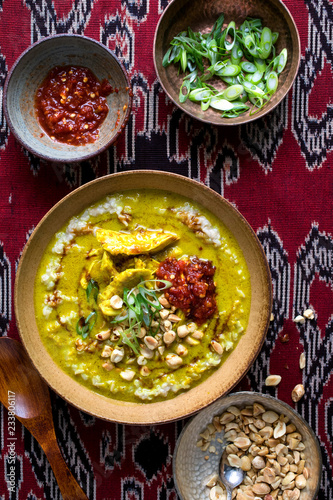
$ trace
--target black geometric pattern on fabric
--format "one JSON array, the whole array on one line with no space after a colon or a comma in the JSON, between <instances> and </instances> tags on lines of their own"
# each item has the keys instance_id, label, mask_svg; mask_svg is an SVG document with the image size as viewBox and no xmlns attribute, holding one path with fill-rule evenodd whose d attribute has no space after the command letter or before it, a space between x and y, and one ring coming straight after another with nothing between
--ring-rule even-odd
<instances>
[{"instance_id":1,"label":"black geometric pattern on fabric","mask_svg":"<svg viewBox=\"0 0 333 500\"><path fill-rule=\"evenodd\" d=\"M203 126L192 131L192 125L193 121L189 119L187 130L189 137L191 137L190 146L189 156L190 162L189 167L190 169L188 174L191 178L200 181L200 150L205 150L205 156L208 157L211 153L217 146L217 139L216 132L214 128L208 125L204 124Z\"/></svg>"},{"instance_id":2,"label":"black geometric pattern on fabric","mask_svg":"<svg viewBox=\"0 0 333 500\"><path fill-rule=\"evenodd\" d=\"M295 289L295 312L297 313L309 304L310 296L310 286L314 279L317 272L319 278L329 285L333 286L333 241L324 233L320 233L318 226L313 225L310 233L306 239L306 243L299 251L297 262L297 270L295 278L297 285Z\"/></svg>"},{"instance_id":3,"label":"black geometric pattern on fabric","mask_svg":"<svg viewBox=\"0 0 333 500\"><path fill-rule=\"evenodd\" d=\"M8 139L8 126L5 119L3 110L3 106L0 106L0 149L5 149ZM7 68L5 56L0 52L0 103L2 103L3 91L4 85L8 72L8 68Z\"/></svg>"},{"instance_id":4,"label":"black geometric pattern on fabric","mask_svg":"<svg viewBox=\"0 0 333 500\"><path fill-rule=\"evenodd\" d=\"M174 150L176 154L177 143L174 130L177 122L177 131L179 125L177 120L174 127L170 126L170 130L174 131L169 135L164 131L152 131L149 136L146 134L135 134L135 118L133 113L128 122L126 129L126 150L123 158L119 161L116 152L116 145L109 148L108 155L109 173L121 171L144 169L152 169L162 171L168 171L187 176L188 172L188 160L180 161L175 160L173 154L173 139L175 146ZM138 74L132 81L132 87L135 95L137 88L141 97L148 101L147 92L147 84ZM140 106L140 102L133 105Z\"/></svg>"},{"instance_id":5,"label":"black geometric pattern on fabric","mask_svg":"<svg viewBox=\"0 0 333 500\"><path fill-rule=\"evenodd\" d=\"M161 9L163 9L164 10L167 6L169 2L168 0L159 0Z\"/></svg>"},{"instance_id":6,"label":"black geometric pattern on fabric","mask_svg":"<svg viewBox=\"0 0 333 500\"><path fill-rule=\"evenodd\" d=\"M69 468L89 498L94 498L96 487L93 467L90 461L89 456L81 440L74 423L71 418L68 405L62 398L53 394L52 403L53 418L55 427L57 440L66 462Z\"/></svg>"},{"instance_id":7,"label":"black geometric pattern on fabric","mask_svg":"<svg viewBox=\"0 0 333 500\"><path fill-rule=\"evenodd\" d=\"M155 434L152 429L149 435L145 435L135 447L134 452L134 457L136 464L143 472L149 483L152 478L156 478L162 470L163 465L165 465L169 456L169 445L157 434Z\"/></svg>"},{"instance_id":8,"label":"black geometric pattern on fabric","mask_svg":"<svg viewBox=\"0 0 333 500\"><path fill-rule=\"evenodd\" d=\"M160 99L164 96L160 83L156 80L151 87L151 94L153 94L152 105L149 109L149 111L146 116L145 126L149 132L160 130L160 126L158 121L160 113L159 112L159 107ZM167 137L169 138L171 131L168 131Z\"/></svg>"},{"instance_id":9,"label":"black geometric pattern on fabric","mask_svg":"<svg viewBox=\"0 0 333 500\"><path fill-rule=\"evenodd\" d=\"M288 95L278 106L267 115L262 118L241 126L241 139L253 158L257 160L261 164L265 171L270 171L278 149L283 139L284 132L287 128L288 124Z\"/></svg>"},{"instance_id":10,"label":"black geometric pattern on fabric","mask_svg":"<svg viewBox=\"0 0 333 500\"><path fill-rule=\"evenodd\" d=\"M86 427L92 427L95 425L96 421L96 417L93 416L88 414L83 411L79 411L80 416L83 422Z\"/></svg>"},{"instance_id":11,"label":"black geometric pattern on fabric","mask_svg":"<svg viewBox=\"0 0 333 500\"><path fill-rule=\"evenodd\" d=\"M20 486L23 481L23 460L22 456L15 454L14 461L12 456L7 454L4 458L4 478L7 483L8 491L8 495L9 500L18 500L19 496L19 492ZM15 471L12 477L16 478L15 479L15 487L11 488L10 489L9 484L11 487L10 478L11 478L10 473L13 466Z\"/></svg>"},{"instance_id":12,"label":"black geometric pattern on fabric","mask_svg":"<svg viewBox=\"0 0 333 500\"><path fill-rule=\"evenodd\" d=\"M39 171L40 171L42 160L27 150L23 148L22 149L22 150L24 154L29 160L30 168L33 173L34 176L37 176Z\"/></svg>"},{"instance_id":13,"label":"black geometric pattern on fabric","mask_svg":"<svg viewBox=\"0 0 333 500\"><path fill-rule=\"evenodd\" d=\"M139 132L140 136L143 134L147 136L147 129L149 117L152 113L149 104L150 104L149 91L148 83L145 77L140 72L132 76L131 83L131 87L133 91L133 109L144 109L144 120L143 124L144 132ZM131 145L133 146L137 128L135 122L136 116L132 114L133 121L132 125L131 134L132 141L129 141L128 145L127 154L128 158L135 160L135 154L137 150L136 148L132 152ZM130 131L128 131L128 139L130 139ZM132 156L134 151L134 157ZM140 150L137 152L140 153Z\"/></svg>"},{"instance_id":14,"label":"black geometric pattern on fabric","mask_svg":"<svg viewBox=\"0 0 333 500\"><path fill-rule=\"evenodd\" d=\"M168 137L167 147L168 145L169 158L175 159L178 164L188 165L186 175L192 179L200 181L200 173L206 165L208 170L210 165L212 156L217 150L220 150L218 129L208 124L202 123L198 125L198 121L193 119L185 114L178 108L174 106L168 125L167 133ZM180 126L184 126L183 127L188 139L188 153L182 157L180 156L179 145L182 139L180 137ZM223 164L223 152L221 157L220 152L215 160L215 166L220 169ZM159 98L160 89L158 87L154 97ZM202 158L204 158L205 165L202 165ZM224 148L229 146L223 146L222 149L224 152Z\"/></svg>"},{"instance_id":15,"label":"black geometric pattern on fabric","mask_svg":"<svg viewBox=\"0 0 333 500\"><path fill-rule=\"evenodd\" d=\"M175 434L176 440L177 440L183 429L189 419L183 419L185 420L180 420L175 422L175 426L176 430Z\"/></svg>"},{"instance_id":16,"label":"black geometric pattern on fabric","mask_svg":"<svg viewBox=\"0 0 333 500\"><path fill-rule=\"evenodd\" d=\"M126 5L126 6L130 14L135 18L140 21L143 21L146 17L148 13L149 7L149 1L147 0L136 1L132 0L123 0L121 4Z\"/></svg>"},{"instance_id":17,"label":"black geometric pattern on fabric","mask_svg":"<svg viewBox=\"0 0 333 500\"><path fill-rule=\"evenodd\" d=\"M121 460L124 455L124 426L121 424L116 424L116 443L112 443L112 436L108 430L103 431L102 437L100 443L100 461L106 471L114 469L115 465L121 466Z\"/></svg>"},{"instance_id":18,"label":"black geometric pattern on fabric","mask_svg":"<svg viewBox=\"0 0 333 500\"><path fill-rule=\"evenodd\" d=\"M52 1L53 0L43 0L37 3L35 0L23 0L31 12L33 22L32 23L32 37L31 42L34 43L43 37L58 34L67 33L84 34L84 30L89 20L93 6L95 0L74 0L72 8L65 19L58 19L57 13Z\"/></svg>"},{"instance_id":19,"label":"black geometric pattern on fabric","mask_svg":"<svg viewBox=\"0 0 333 500\"><path fill-rule=\"evenodd\" d=\"M123 480L122 481L122 499L120 500L128 500L129 498L137 500L143 500L143 485L141 482L137 481L133 478L129 477Z\"/></svg>"},{"instance_id":20,"label":"black geometric pattern on fabric","mask_svg":"<svg viewBox=\"0 0 333 500\"><path fill-rule=\"evenodd\" d=\"M171 158L177 158L179 153L178 152L178 147L179 143L178 139L179 131L179 124L183 117L183 113L178 107L174 107L171 115L169 123L168 130L169 138L168 136L169 146L169 154ZM191 158L188 159L191 161Z\"/></svg>"},{"instance_id":21,"label":"black geometric pattern on fabric","mask_svg":"<svg viewBox=\"0 0 333 500\"><path fill-rule=\"evenodd\" d=\"M58 443L67 465L89 498L93 499L95 494L95 482L94 473L86 451L81 442L74 424L71 420L67 404L64 400L52 393L52 401L53 419ZM29 457L34 472L38 482L43 485L46 498L54 500L61 500L62 497L53 473L45 454L37 442L28 431L24 430L24 445Z\"/></svg>"},{"instance_id":22,"label":"black geometric pattern on fabric","mask_svg":"<svg viewBox=\"0 0 333 500\"><path fill-rule=\"evenodd\" d=\"M216 162L212 170L210 171L207 185L212 189L223 196L224 192L224 185L230 185L238 180L240 175L239 166L239 160L234 151L230 146L224 145L221 150L217 157Z\"/></svg>"},{"instance_id":23,"label":"black geometric pattern on fabric","mask_svg":"<svg viewBox=\"0 0 333 500\"><path fill-rule=\"evenodd\" d=\"M323 394L325 385L329 382L333 366L333 322L331 318L326 326L325 335L321 335L316 319L299 326L300 334L306 357L306 364L303 375L303 384L305 388L305 394L298 404L298 410L318 435L318 413L316 409L319 403L313 396ZM313 226L311 231L306 240L305 244L298 253L295 274L295 283L294 306L295 313L302 311L310 304L310 286L317 276L333 289L333 243L325 233L320 233L317 226ZM330 465L324 444L320 442L323 452L323 475L325 479L326 490L321 492L323 498L329 498L329 494L333 491L333 480ZM326 431L328 441L333 442L332 425L332 405L328 405L326 409L325 421L330 423Z\"/></svg>"},{"instance_id":24,"label":"black geometric pattern on fabric","mask_svg":"<svg viewBox=\"0 0 333 500\"><path fill-rule=\"evenodd\" d=\"M167 482L163 481L161 486L159 487L158 492L157 500L168 500L170 497L169 493L170 491L174 491L175 487L174 481L172 476L168 476L165 481ZM176 498L179 498L177 494Z\"/></svg>"},{"instance_id":25,"label":"black geometric pattern on fabric","mask_svg":"<svg viewBox=\"0 0 333 500\"><path fill-rule=\"evenodd\" d=\"M84 184L93 180L96 178L96 174L93 168L93 162L85 161L81 163L80 162L81 170L80 168L81 176L81 180L80 185L84 185Z\"/></svg>"},{"instance_id":26,"label":"black geometric pattern on fabric","mask_svg":"<svg viewBox=\"0 0 333 500\"><path fill-rule=\"evenodd\" d=\"M47 169L52 169L59 183L63 182L67 185L72 189L84 184L96 178L95 165L97 165L99 161L99 156L89 161L66 163L62 164L51 162L53 163L46 163L45 165Z\"/></svg>"},{"instance_id":27,"label":"black geometric pattern on fabric","mask_svg":"<svg viewBox=\"0 0 333 500\"><path fill-rule=\"evenodd\" d=\"M257 231L257 235L266 255L270 269L273 287L273 308L274 319L269 328L260 354L253 365L248 372L248 376L251 382L251 386L254 391L263 392L268 392L264 382L269 373L269 362L271 352L284 321L288 316L290 284L290 266L288 262L288 256L277 234L269 226Z\"/></svg>"},{"instance_id":28,"label":"black geometric pattern on fabric","mask_svg":"<svg viewBox=\"0 0 333 500\"><path fill-rule=\"evenodd\" d=\"M10 263L7 257L4 252L3 246L0 241L0 337L6 335L10 320L11 320L11 268Z\"/></svg>"},{"instance_id":29,"label":"black geometric pattern on fabric","mask_svg":"<svg viewBox=\"0 0 333 500\"><path fill-rule=\"evenodd\" d=\"M141 135L136 137L135 142L137 153L135 161L131 166L132 169L152 169L160 171L168 171L180 174L186 176L188 171L188 164L187 160L179 163L176 160L168 158L165 147L167 140L166 133L151 133L151 140L146 136Z\"/></svg>"},{"instance_id":30,"label":"black geometric pattern on fabric","mask_svg":"<svg viewBox=\"0 0 333 500\"><path fill-rule=\"evenodd\" d=\"M331 126L333 118L333 104L327 103L326 112L320 118L310 117L308 111L309 96L317 75L322 71L326 58L332 67L333 63L332 37L333 23L333 6L329 0L304 0L309 10L309 33L308 37L309 43L304 55L301 59L299 71L294 85L293 108L293 128L297 141L306 160L309 170L319 167L326 160L327 152L333 148L333 135L331 132Z\"/></svg>"},{"instance_id":31,"label":"black geometric pattern on fabric","mask_svg":"<svg viewBox=\"0 0 333 500\"><path fill-rule=\"evenodd\" d=\"M25 429L23 430L24 436L24 447L28 456L34 473L39 484L43 486L46 499L58 500L62 499L59 488L55 479L53 472L45 454L38 443L28 431Z\"/></svg>"},{"instance_id":32,"label":"black geometric pattern on fabric","mask_svg":"<svg viewBox=\"0 0 333 500\"><path fill-rule=\"evenodd\" d=\"M100 38L101 42L112 50L122 63L128 72L132 69L134 62L134 39L129 27L117 12L117 15L105 22L104 27L101 31ZM110 40L115 42L112 45L107 42ZM137 9L133 4L133 9Z\"/></svg>"},{"instance_id":33,"label":"black geometric pattern on fabric","mask_svg":"<svg viewBox=\"0 0 333 500\"><path fill-rule=\"evenodd\" d=\"M284 321L289 315L290 278L291 275L290 266L288 262L288 255L283 247L283 243L280 239L277 233L274 232L270 225L269 225L257 231L257 236L264 250L269 266L272 280L273 294L273 307L272 311L274 315L274 319L271 324L276 332L279 333L283 327ZM274 339L270 339L272 342Z\"/></svg>"},{"instance_id":34,"label":"black geometric pattern on fabric","mask_svg":"<svg viewBox=\"0 0 333 500\"><path fill-rule=\"evenodd\" d=\"M63 174L64 180L69 187L74 188L78 186L79 184L79 180L80 172L79 165L81 164L75 163L67 163L62 167L63 169Z\"/></svg>"}]
</instances>

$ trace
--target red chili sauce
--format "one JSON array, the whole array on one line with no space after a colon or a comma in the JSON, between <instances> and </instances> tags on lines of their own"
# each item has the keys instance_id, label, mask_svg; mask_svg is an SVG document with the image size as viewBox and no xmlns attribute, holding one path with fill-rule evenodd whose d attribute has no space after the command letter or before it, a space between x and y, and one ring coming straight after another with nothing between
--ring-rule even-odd
<instances>
[{"instance_id":1,"label":"red chili sauce","mask_svg":"<svg viewBox=\"0 0 333 500\"><path fill-rule=\"evenodd\" d=\"M195 258L188 260L178 260L174 258L168 258L160 263L159 267L156 273L157 278L167 280L172 282L172 286L165 291L165 295L169 302L176 307L181 309L187 317L192 317L198 324L202 324L205 320L209 318L216 312L217 308L215 297L216 295L215 286L213 278L215 272L215 268L210 261L202 260Z\"/></svg>"},{"instance_id":2,"label":"red chili sauce","mask_svg":"<svg viewBox=\"0 0 333 500\"><path fill-rule=\"evenodd\" d=\"M95 75L87 68L75 66L57 66L51 70L37 91L35 103L39 123L45 131L53 140L77 146L93 142L98 138L100 126L106 117L109 110L106 99L114 90L106 80L99 82Z\"/></svg>"}]
</instances>

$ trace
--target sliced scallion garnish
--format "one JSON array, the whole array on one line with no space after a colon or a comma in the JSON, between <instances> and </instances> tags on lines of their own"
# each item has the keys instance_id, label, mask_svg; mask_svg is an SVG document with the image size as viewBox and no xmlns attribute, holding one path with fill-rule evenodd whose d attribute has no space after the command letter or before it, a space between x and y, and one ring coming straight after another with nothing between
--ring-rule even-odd
<instances>
[{"instance_id":1,"label":"sliced scallion garnish","mask_svg":"<svg viewBox=\"0 0 333 500\"><path fill-rule=\"evenodd\" d=\"M78 321L76 327L76 332L80 335L81 335L83 339L86 339L89 335L92 329L95 324L97 317L97 312L93 311L85 318L82 316Z\"/></svg>"},{"instance_id":2,"label":"sliced scallion garnish","mask_svg":"<svg viewBox=\"0 0 333 500\"><path fill-rule=\"evenodd\" d=\"M272 31L269 27L263 27L260 19L247 18L237 30L234 20L229 23L223 30L224 17L222 13L214 24L210 33L204 34L189 29L180 33L171 41L171 45L164 57L162 63L165 68L170 64L178 64L181 72L185 74L179 93L179 100L182 104L188 99L201 105L203 112L210 107L222 111L222 117L235 117L248 110L249 106L234 106L234 101L240 97L231 92L223 91L205 83L215 76L219 77L230 86L242 84L245 80L257 88L246 87L242 100L248 95L248 100L259 110L265 105L277 88L276 79L286 66L287 58L287 50L283 49L280 54L276 55L275 44L280 34ZM222 100L227 100L233 103L228 107Z\"/></svg>"},{"instance_id":3,"label":"sliced scallion garnish","mask_svg":"<svg viewBox=\"0 0 333 500\"><path fill-rule=\"evenodd\" d=\"M98 296L99 290L99 286L97 282L95 280L91 279L90 280L86 289L86 294L88 302L89 301L91 294L93 298L96 302Z\"/></svg>"},{"instance_id":4,"label":"sliced scallion garnish","mask_svg":"<svg viewBox=\"0 0 333 500\"><path fill-rule=\"evenodd\" d=\"M155 336L159 329L154 330L152 326L153 319L160 321L160 317L156 314L163 308L158 299L157 292L160 292L172 286L171 282L164 280L147 280L141 282L136 286L131 289L125 288L123 292L123 299L125 310L113 319L112 324L124 324L126 321L126 329L123 331L119 330L119 334L122 342L127 345L138 355L139 344L137 338L137 336L142 326L148 330L150 335Z\"/></svg>"}]
</instances>

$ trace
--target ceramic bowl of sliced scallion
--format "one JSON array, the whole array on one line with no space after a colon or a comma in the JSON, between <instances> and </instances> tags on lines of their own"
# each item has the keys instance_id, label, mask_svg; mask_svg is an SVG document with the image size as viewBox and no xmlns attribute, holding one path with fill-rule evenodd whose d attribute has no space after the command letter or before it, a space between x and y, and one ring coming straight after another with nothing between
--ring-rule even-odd
<instances>
[{"instance_id":1,"label":"ceramic bowl of sliced scallion","mask_svg":"<svg viewBox=\"0 0 333 500\"><path fill-rule=\"evenodd\" d=\"M223 125L241 124L263 116L277 106L288 92L296 76L300 59L300 45L298 31L289 11L279 0L257 0L246 3L242 0L229 1L193 0L174 0L164 11L156 30L154 44L154 56L155 68L161 84L171 100L191 116L205 122Z\"/></svg>"}]
</instances>

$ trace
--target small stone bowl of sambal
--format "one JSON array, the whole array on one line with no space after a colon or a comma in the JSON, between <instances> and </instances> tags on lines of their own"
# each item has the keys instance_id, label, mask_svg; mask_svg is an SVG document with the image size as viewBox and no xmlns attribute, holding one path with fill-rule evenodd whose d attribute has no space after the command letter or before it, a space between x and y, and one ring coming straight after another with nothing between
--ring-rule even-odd
<instances>
[{"instance_id":1,"label":"small stone bowl of sambal","mask_svg":"<svg viewBox=\"0 0 333 500\"><path fill-rule=\"evenodd\" d=\"M6 81L4 91L4 111L7 122L13 134L23 147L32 153L46 160L56 162L78 162L97 155L114 143L123 130L129 118L132 104L132 93L128 77L123 66L116 56L104 45L92 39L78 35L64 34L45 38L29 47L15 62Z\"/></svg>"}]
</instances>

